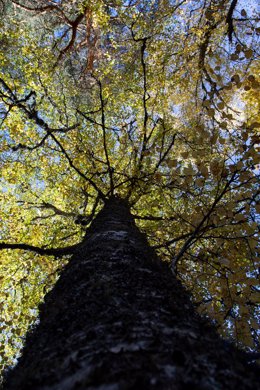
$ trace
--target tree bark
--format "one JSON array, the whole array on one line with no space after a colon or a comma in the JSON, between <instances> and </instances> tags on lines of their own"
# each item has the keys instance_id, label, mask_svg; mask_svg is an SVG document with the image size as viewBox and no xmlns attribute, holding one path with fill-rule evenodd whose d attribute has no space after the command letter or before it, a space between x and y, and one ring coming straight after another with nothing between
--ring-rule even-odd
<instances>
[{"instance_id":1,"label":"tree bark","mask_svg":"<svg viewBox=\"0 0 260 390\"><path fill-rule=\"evenodd\" d=\"M40 310L40 323L27 337L25 348L17 366L10 374L5 387L8 390L70 390L74 389L109 390L140 389L199 389L257 389L257 376L255 367L246 365L243 353L219 338L214 328L196 314L188 294L171 272L168 266L157 258L153 250L149 247L145 237L138 229L126 203L116 198L111 198L98 215L87 232L81 248L73 256L52 291L48 293Z\"/></svg>"}]
</instances>

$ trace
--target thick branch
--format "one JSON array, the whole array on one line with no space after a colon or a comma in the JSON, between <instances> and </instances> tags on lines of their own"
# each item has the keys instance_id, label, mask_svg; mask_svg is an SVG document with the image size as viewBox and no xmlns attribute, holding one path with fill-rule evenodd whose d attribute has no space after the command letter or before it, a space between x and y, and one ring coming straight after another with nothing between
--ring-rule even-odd
<instances>
[{"instance_id":1,"label":"thick branch","mask_svg":"<svg viewBox=\"0 0 260 390\"><path fill-rule=\"evenodd\" d=\"M76 251L75 250L79 248L81 244L77 244L62 248L43 248L31 245L19 243L19 244L13 243L15 244L3 242L1 243L0 244L0 250L7 249L17 249L34 252L40 255L46 255L50 256L61 257L65 255L69 255L74 253Z\"/></svg>"},{"instance_id":2,"label":"thick branch","mask_svg":"<svg viewBox=\"0 0 260 390\"><path fill-rule=\"evenodd\" d=\"M64 13L62 9L56 5L54 4L49 4L45 6L39 6L33 7L27 6L22 4L16 0L12 0L12 3L21 8L26 10L26 11L38 13L44 13L47 11L55 11L61 15L67 23L71 24L71 22Z\"/></svg>"},{"instance_id":3,"label":"thick branch","mask_svg":"<svg viewBox=\"0 0 260 390\"><path fill-rule=\"evenodd\" d=\"M237 4L237 0L232 0L228 13L226 18L226 22L228 25L228 34L229 42L232 43L232 35L234 31L233 20L233 13Z\"/></svg>"},{"instance_id":4,"label":"thick branch","mask_svg":"<svg viewBox=\"0 0 260 390\"><path fill-rule=\"evenodd\" d=\"M202 69L206 68L205 67L205 60L206 54L210 41L211 36L213 32L217 27L219 23L217 23L207 22L208 28L205 33L203 42L202 43L200 46L199 59L199 67Z\"/></svg>"},{"instance_id":5,"label":"thick branch","mask_svg":"<svg viewBox=\"0 0 260 390\"><path fill-rule=\"evenodd\" d=\"M80 14L79 14L76 19L72 22L69 23L71 27L72 33L71 32L71 37L68 43L65 48L61 50L57 60L54 66L55 67L66 53L71 50L75 42L77 34L77 30L78 26L82 20L84 16L84 13Z\"/></svg>"}]
</instances>

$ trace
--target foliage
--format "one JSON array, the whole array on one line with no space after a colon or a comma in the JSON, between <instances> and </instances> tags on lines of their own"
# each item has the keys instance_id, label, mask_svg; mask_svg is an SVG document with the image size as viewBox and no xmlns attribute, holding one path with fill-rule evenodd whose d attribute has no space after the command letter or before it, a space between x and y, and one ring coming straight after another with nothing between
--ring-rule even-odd
<instances>
[{"instance_id":1,"label":"foliage","mask_svg":"<svg viewBox=\"0 0 260 390\"><path fill-rule=\"evenodd\" d=\"M2 286L0 298L1 316L1 367L9 365L21 344L24 333L37 314L36 307L68 259L60 256L71 252L74 245L81 241L86 227L109 196L116 195L128 199L137 222L161 257L172 264L172 269L191 291L199 311L212 317L222 333L253 349L258 348L259 310L258 302L259 248L258 244L260 203L259 196L259 64L257 60L259 55L257 17L253 6L243 10L239 1L162 0L158 1L85 0L11 1L2 2L4 15L0 32L2 73L0 80L1 140L0 150L1 178L1 209L0 278ZM69 247L62 252L51 248Z\"/></svg>"}]
</instances>

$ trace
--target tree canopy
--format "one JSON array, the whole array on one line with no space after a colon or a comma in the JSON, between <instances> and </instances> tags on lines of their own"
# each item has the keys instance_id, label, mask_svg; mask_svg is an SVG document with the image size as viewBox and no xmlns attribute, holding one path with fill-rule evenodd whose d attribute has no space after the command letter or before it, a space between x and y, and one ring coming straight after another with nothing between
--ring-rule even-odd
<instances>
[{"instance_id":1,"label":"tree canopy","mask_svg":"<svg viewBox=\"0 0 260 390\"><path fill-rule=\"evenodd\" d=\"M1 41L0 113L1 215L0 259L1 357L0 365L4 367L10 363L20 347L25 330L37 317L37 305L54 282L75 247L80 243L86 229L109 196L118 196L128 200L138 225L147 235L150 243L191 292L200 312L211 317L223 334L252 349L259 349L259 241L260 200L259 177L259 28L255 2L238 0L97 0L2 0Z\"/></svg>"}]
</instances>

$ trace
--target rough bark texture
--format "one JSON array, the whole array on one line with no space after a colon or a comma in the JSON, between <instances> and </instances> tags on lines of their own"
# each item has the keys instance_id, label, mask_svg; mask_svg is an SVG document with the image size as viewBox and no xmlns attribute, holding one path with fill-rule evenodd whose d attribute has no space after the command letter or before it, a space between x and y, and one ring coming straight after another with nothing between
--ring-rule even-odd
<instances>
[{"instance_id":1,"label":"rough bark texture","mask_svg":"<svg viewBox=\"0 0 260 390\"><path fill-rule=\"evenodd\" d=\"M159 261L155 254L149 247L144 236L137 228L126 204L116 199L111 199L97 217L88 231L82 247L73 257L54 288L47 296L40 310L40 324L34 332L28 335L23 355L18 365L10 375L6 389L11 390L58 390L87 389L95 390L154 389L162 390L173 389L211 390L218 389L257 389L257 375L254 367L247 366L241 353L218 337L214 329L210 326L195 313L188 294L172 274L167 266Z\"/></svg>"}]
</instances>

